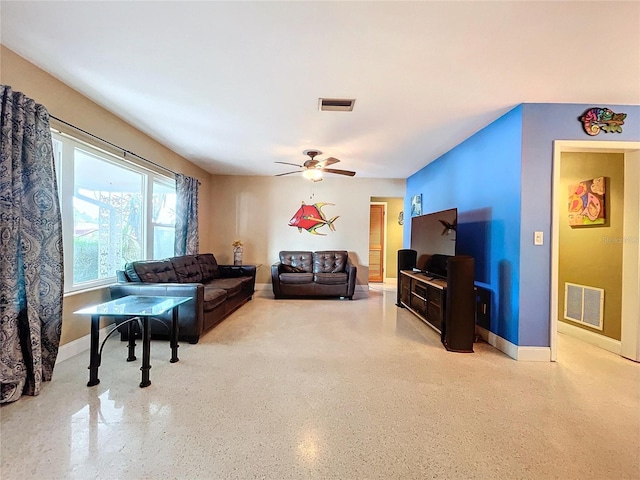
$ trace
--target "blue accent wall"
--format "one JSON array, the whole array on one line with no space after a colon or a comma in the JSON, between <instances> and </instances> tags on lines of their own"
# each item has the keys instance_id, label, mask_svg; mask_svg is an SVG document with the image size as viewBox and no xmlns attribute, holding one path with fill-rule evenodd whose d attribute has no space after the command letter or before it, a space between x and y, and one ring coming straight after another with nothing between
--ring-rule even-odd
<instances>
[{"instance_id":1,"label":"blue accent wall","mask_svg":"<svg viewBox=\"0 0 640 480\"><path fill-rule=\"evenodd\" d=\"M640 141L640 105L626 106L571 104L521 104L438 159L408 178L404 212L410 212L410 197L422 193L423 213L458 207L458 254L469 254L475 258L475 272L477 283L491 291L491 317L489 330L516 345L548 347L550 343L550 304L553 144L554 140L609 141ZM617 113L627 113L622 133L601 133L595 137L587 135L578 119L587 109L595 106L605 106ZM533 246L533 231L544 231L544 246ZM404 248L410 248L410 221L404 221Z\"/></svg>"},{"instance_id":2,"label":"blue accent wall","mask_svg":"<svg viewBox=\"0 0 640 480\"><path fill-rule=\"evenodd\" d=\"M520 169L522 126L522 107L518 106L438 159L408 178L404 212L410 212L410 197L416 194L422 194L422 212L427 213L452 208L458 208L457 253L471 255L475 258L475 274L477 282L492 292L490 330L513 343L518 343L518 318L520 238L520 209L521 173ZM410 248L410 221L404 221L404 247Z\"/></svg>"}]
</instances>

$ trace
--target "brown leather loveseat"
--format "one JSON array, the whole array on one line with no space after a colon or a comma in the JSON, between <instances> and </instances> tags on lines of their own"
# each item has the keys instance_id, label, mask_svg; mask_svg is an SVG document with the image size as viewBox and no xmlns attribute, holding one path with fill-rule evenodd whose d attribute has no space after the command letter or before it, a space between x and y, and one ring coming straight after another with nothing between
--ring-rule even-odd
<instances>
[{"instance_id":1,"label":"brown leather loveseat","mask_svg":"<svg viewBox=\"0 0 640 480\"><path fill-rule=\"evenodd\" d=\"M179 321L179 339L193 343L197 343L201 334L216 324L252 298L255 288L256 267L248 265L239 266L227 265L218 265L213 253L179 256L161 260L137 261L125 264L125 270L117 272L118 283L110 286L112 300L129 295L176 296L193 297L190 301L178 307ZM159 317L161 322L150 321L152 338L168 338L171 314ZM119 328L122 339L126 338L127 330L124 325Z\"/></svg>"},{"instance_id":2,"label":"brown leather loveseat","mask_svg":"<svg viewBox=\"0 0 640 480\"><path fill-rule=\"evenodd\" d=\"M352 299L355 290L357 267L352 264L348 256L348 252L339 250L315 251L280 251L279 256L279 261L271 266L273 293L276 298L334 296Z\"/></svg>"}]
</instances>

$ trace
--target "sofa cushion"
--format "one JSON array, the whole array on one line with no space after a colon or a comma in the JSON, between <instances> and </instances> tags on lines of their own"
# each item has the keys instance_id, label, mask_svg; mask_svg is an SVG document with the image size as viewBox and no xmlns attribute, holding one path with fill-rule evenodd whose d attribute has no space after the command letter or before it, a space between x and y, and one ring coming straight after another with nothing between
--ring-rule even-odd
<instances>
[{"instance_id":1,"label":"sofa cushion","mask_svg":"<svg viewBox=\"0 0 640 480\"><path fill-rule=\"evenodd\" d=\"M202 274L202 281L207 282L211 280L211 279L220 278L221 276L217 262L213 254L210 253L206 254L200 254L196 255L196 259L200 266Z\"/></svg>"},{"instance_id":2,"label":"sofa cushion","mask_svg":"<svg viewBox=\"0 0 640 480\"><path fill-rule=\"evenodd\" d=\"M131 263L139 279L145 283L174 283L179 281L172 263L170 259L166 259L164 260L136 261Z\"/></svg>"},{"instance_id":3,"label":"sofa cushion","mask_svg":"<svg viewBox=\"0 0 640 480\"><path fill-rule=\"evenodd\" d=\"M203 276L200 266L195 255L186 255L182 256L174 257L170 259L176 273L179 283L201 283Z\"/></svg>"},{"instance_id":4,"label":"sofa cushion","mask_svg":"<svg viewBox=\"0 0 640 480\"><path fill-rule=\"evenodd\" d=\"M280 282L283 284L300 284L313 283L313 273L281 273L279 276Z\"/></svg>"},{"instance_id":5,"label":"sofa cushion","mask_svg":"<svg viewBox=\"0 0 640 480\"><path fill-rule=\"evenodd\" d=\"M208 286L217 288L222 289L226 291L227 297L231 297L239 293L242 289L243 281L242 277L237 277L233 278L219 278L211 280L208 284Z\"/></svg>"},{"instance_id":6,"label":"sofa cushion","mask_svg":"<svg viewBox=\"0 0 640 480\"><path fill-rule=\"evenodd\" d=\"M348 257L348 253L345 251L319 251L313 253L313 273L333 273L344 272Z\"/></svg>"},{"instance_id":7,"label":"sofa cushion","mask_svg":"<svg viewBox=\"0 0 640 480\"><path fill-rule=\"evenodd\" d=\"M209 311L220 305L225 302L227 298L227 294L226 290L218 288L212 285L204 285L204 310Z\"/></svg>"},{"instance_id":8,"label":"sofa cushion","mask_svg":"<svg viewBox=\"0 0 640 480\"><path fill-rule=\"evenodd\" d=\"M312 273L313 263L313 256L312 252L308 251L279 251L279 258L282 265L287 265L293 267L297 267L303 269L304 272Z\"/></svg>"},{"instance_id":9,"label":"sofa cushion","mask_svg":"<svg viewBox=\"0 0 640 480\"><path fill-rule=\"evenodd\" d=\"M314 276L314 282L318 284L333 285L346 284L348 280L346 273L315 273Z\"/></svg>"}]
</instances>

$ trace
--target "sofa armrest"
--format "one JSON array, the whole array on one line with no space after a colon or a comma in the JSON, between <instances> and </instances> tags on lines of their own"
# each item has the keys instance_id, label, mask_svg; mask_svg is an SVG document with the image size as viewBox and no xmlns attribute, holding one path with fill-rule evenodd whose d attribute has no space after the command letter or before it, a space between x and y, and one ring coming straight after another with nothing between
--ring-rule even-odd
<instances>
[{"instance_id":1,"label":"sofa armrest","mask_svg":"<svg viewBox=\"0 0 640 480\"><path fill-rule=\"evenodd\" d=\"M277 298L281 295L280 281L279 278L281 262L275 262L271 267L271 276L274 296Z\"/></svg>"},{"instance_id":2,"label":"sofa armrest","mask_svg":"<svg viewBox=\"0 0 640 480\"><path fill-rule=\"evenodd\" d=\"M349 257L345 266L345 272L347 273L348 281L347 293L347 297L352 298L355 291L356 280L357 276L357 267L352 263Z\"/></svg>"},{"instance_id":3,"label":"sofa armrest","mask_svg":"<svg viewBox=\"0 0 640 480\"><path fill-rule=\"evenodd\" d=\"M250 289L250 296L255 292L255 288L257 268L255 265L243 265L239 266L235 265L219 265L219 271L222 278L252 277L252 280L249 286L243 287L243 289Z\"/></svg>"},{"instance_id":4,"label":"sofa armrest","mask_svg":"<svg viewBox=\"0 0 640 480\"><path fill-rule=\"evenodd\" d=\"M218 265L219 270L221 277L226 278L232 278L244 276L256 276L257 267L254 265Z\"/></svg>"}]
</instances>

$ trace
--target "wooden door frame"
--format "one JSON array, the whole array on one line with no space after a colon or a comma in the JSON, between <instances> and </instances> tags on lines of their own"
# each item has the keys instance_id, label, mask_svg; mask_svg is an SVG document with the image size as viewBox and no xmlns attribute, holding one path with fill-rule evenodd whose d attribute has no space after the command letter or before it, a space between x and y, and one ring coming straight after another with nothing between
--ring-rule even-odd
<instances>
[{"instance_id":1,"label":"wooden door frame","mask_svg":"<svg viewBox=\"0 0 640 480\"><path fill-rule=\"evenodd\" d=\"M378 202L370 201L370 205L383 205L384 209L383 213L385 218L383 219L384 225L384 232L383 241L384 243L382 253L382 261L383 275L382 279L383 285L387 280L387 235L388 227L387 229L388 206L388 202Z\"/></svg>"}]
</instances>

